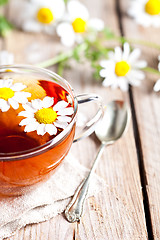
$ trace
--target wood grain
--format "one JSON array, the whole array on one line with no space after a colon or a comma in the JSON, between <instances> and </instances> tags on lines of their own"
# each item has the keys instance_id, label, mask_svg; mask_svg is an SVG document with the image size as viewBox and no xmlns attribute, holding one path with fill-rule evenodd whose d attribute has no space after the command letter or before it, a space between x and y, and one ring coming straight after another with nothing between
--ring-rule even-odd
<instances>
[{"instance_id":1,"label":"wood grain","mask_svg":"<svg viewBox=\"0 0 160 240\"><path fill-rule=\"evenodd\" d=\"M86 201L83 218L79 224L70 224L65 220L62 214L46 222L27 226L19 231L12 237L7 239L13 240L46 239L50 240L75 239L79 240L92 239L96 240L117 239L147 239L147 235L140 179L136 148L132 124L131 122L127 134L113 146L106 148L104 152L100 163L96 171L98 175L104 178L109 187L104 191ZM57 40L49 36L41 34L34 34L24 33L20 31L14 31L6 38L5 43L6 49L14 53L16 63L27 63L34 64L55 55L62 48ZM66 70L64 76L71 84L77 93L91 92L99 94L102 97L105 104L114 99L119 99L126 100L129 104L129 98L128 93L124 94L119 90L112 90L104 88L100 84L93 82L92 72L88 65L79 66L73 63L71 70ZM111 0L105 1L88 0L85 4L87 5L92 17L94 16L102 18L105 22L107 26L111 27L117 34L120 34L117 14L116 9L116 1ZM91 163L95 156L100 145L94 135L73 145L71 149L72 154L86 167L90 167ZM87 113L87 108L83 111ZM93 106L92 111L96 110ZM19 44L16 43L18 39ZM56 70L56 68L51 69Z\"/></svg>"},{"instance_id":2,"label":"wood grain","mask_svg":"<svg viewBox=\"0 0 160 240\"><path fill-rule=\"evenodd\" d=\"M159 225L160 219L160 189L159 185L160 179L160 160L159 162L160 150L159 144L160 138L160 125L159 98L159 94L153 93L153 84L160 76L152 74L146 74L146 79L142 86L138 89L133 89L133 93L136 112L137 119L141 142L142 154L142 159L144 163L145 172L146 178L146 188L148 196L149 202L149 206L154 237L156 239L160 239L160 229ZM160 34L159 29L153 28L154 27L144 28L136 24L130 17L123 14L123 23L125 35L129 38L133 38L142 39L145 41L152 42L159 45L159 40ZM159 51L148 47L141 47L143 51L142 54L143 58L147 60L149 66L153 67L157 69ZM122 8L125 14L127 10L126 0L121 0L121 10Z\"/></svg>"}]
</instances>

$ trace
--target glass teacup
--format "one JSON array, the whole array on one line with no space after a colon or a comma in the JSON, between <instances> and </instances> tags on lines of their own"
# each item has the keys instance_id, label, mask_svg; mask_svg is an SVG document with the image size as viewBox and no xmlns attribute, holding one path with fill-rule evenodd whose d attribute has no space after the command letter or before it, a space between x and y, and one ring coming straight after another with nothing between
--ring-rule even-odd
<instances>
[{"instance_id":1,"label":"glass teacup","mask_svg":"<svg viewBox=\"0 0 160 240\"><path fill-rule=\"evenodd\" d=\"M33 187L38 183L46 179L55 171L67 154L73 142L77 141L90 134L94 131L95 125L100 118L102 114L101 98L94 94L83 94L76 97L72 88L67 81L51 71L25 65L13 65L11 66L1 66L0 69L0 195L21 195ZM93 101L98 104L98 109L95 115L85 126L80 136L75 139L75 128L76 124L78 103L83 103Z\"/></svg>"}]
</instances>

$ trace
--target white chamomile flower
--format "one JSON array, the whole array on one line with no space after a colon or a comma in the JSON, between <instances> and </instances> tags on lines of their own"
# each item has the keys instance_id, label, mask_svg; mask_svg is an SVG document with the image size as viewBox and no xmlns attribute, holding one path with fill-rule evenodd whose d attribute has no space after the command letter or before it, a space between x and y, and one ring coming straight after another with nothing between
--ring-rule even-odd
<instances>
[{"instance_id":1,"label":"white chamomile flower","mask_svg":"<svg viewBox=\"0 0 160 240\"><path fill-rule=\"evenodd\" d=\"M156 92L160 91L160 79L158 79L155 84L153 88L154 91ZM159 63L158 64L158 69L160 73L160 56L158 56Z\"/></svg>"},{"instance_id":2,"label":"white chamomile flower","mask_svg":"<svg viewBox=\"0 0 160 240\"><path fill-rule=\"evenodd\" d=\"M8 52L9 51L4 50L2 51L0 51L0 65L6 65L13 64L14 60L14 55L13 54Z\"/></svg>"},{"instance_id":3,"label":"white chamomile flower","mask_svg":"<svg viewBox=\"0 0 160 240\"><path fill-rule=\"evenodd\" d=\"M17 26L22 28L24 31L33 32L45 32L49 34L53 34L54 33L55 25L62 17L64 13L65 9L65 4L63 0L32 0L28 1L22 0L18 0L18 3L16 3L16 6L13 6L15 9L18 15L18 19L13 20L13 21ZM18 13L19 10L19 15Z\"/></svg>"},{"instance_id":4,"label":"white chamomile flower","mask_svg":"<svg viewBox=\"0 0 160 240\"><path fill-rule=\"evenodd\" d=\"M57 26L57 33L60 38L61 38L61 42L66 46L72 46L75 42L80 43L83 41L83 35L90 29L98 31L101 31L104 27L104 22L100 19L96 18L90 19L89 17L89 13L87 9L83 4L78 1L74 0L72 0L68 2L67 6L68 14L65 21L61 23Z\"/></svg>"},{"instance_id":5,"label":"white chamomile flower","mask_svg":"<svg viewBox=\"0 0 160 240\"><path fill-rule=\"evenodd\" d=\"M63 100L60 101L54 105L54 99L55 98L46 96L43 100L37 99L31 101L26 104L23 105L25 111L19 112L19 116L27 117L18 124L21 126L25 126L24 131L27 132L37 131L38 136L39 135L43 135L48 132L51 135L56 135L57 133L57 128L65 129L68 125L72 118L68 116L73 115L73 111L74 112L72 107L67 107L69 103Z\"/></svg>"},{"instance_id":6,"label":"white chamomile flower","mask_svg":"<svg viewBox=\"0 0 160 240\"><path fill-rule=\"evenodd\" d=\"M21 83L14 83L13 85L13 79L0 79L0 108L2 112L7 112L10 108L11 105L13 109L18 109L19 107L19 103L24 104L28 102L28 97L31 97L31 94L32 93L21 91L27 87Z\"/></svg>"},{"instance_id":7,"label":"white chamomile flower","mask_svg":"<svg viewBox=\"0 0 160 240\"><path fill-rule=\"evenodd\" d=\"M128 11L128 14L134 18L137 23L145 27L153 26L154 27L160 27L160 0L132 0L131 5Z\"/></svg>"},{"instance_id":8,"label":"white chamomile flower","mask_svg":"<svg viewBox=\"0 0 160 240\"><path fill-rule=\"evenodd\" d=\"M108 57L110 58L107 60L101 60L100 65L103 69L100 70L100 76L104 78L103 85L103 86L107 87L111 86L114 89L118 87L120 87L121 90L126 91L128 90L128 85L130 84L134 86L136 86L140 85L141 80L145 77L144 73L140 70L138 70L147 66L147 62L142 60L138 60L138 59L140 55L140 49L134 49L131 53L130 51L130 47L128 43L125 43L123 47L123 52L120 47L116 47L114 52L109 52Z\"/></svg>"}]
</instances>

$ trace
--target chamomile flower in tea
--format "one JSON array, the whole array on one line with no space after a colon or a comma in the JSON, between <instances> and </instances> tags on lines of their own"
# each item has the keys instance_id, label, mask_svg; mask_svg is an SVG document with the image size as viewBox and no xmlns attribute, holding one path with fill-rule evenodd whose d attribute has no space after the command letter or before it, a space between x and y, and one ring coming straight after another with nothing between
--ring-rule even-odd
<instances>
[{"instance_id":1,"label":"chamomile flower in tea","mask_svg":"<svg viewBox=\"0 0 160 240\"><path fill-rule=\"evenodd\" d=\"M19 72L15 72L14 71L2 73L8 75L13 76L13 79L0 79L0 84L0 152L16 152L30 149L44 144L51 140L61 133L68 126L72 119L74 113L73 100L69 93L61 86L53 81L41 80L29 75L24 76Z\"/></svg>"},{"instance_id":2,"label":"chamomile flower in tea","mask_svg":"<svg viewBox=\"0 0 160 240\"><path fill-rule=\"evenodd\" d=\"M30 94L32 93L21 91L27 87L24 84L20 83L13 83L13 80L11 79L0 79L0 110L3 112L7 112L10 108L11 107L14 109L18 109L19 107L19 103L23 104L28 102L28 98L32 95Z\"/></svg>"},{"instance_id":3,"label":"chamomile flower in tea","mask_svg":"<svg viewBox=\"0 0 160 240\"><path fill-rule=\"evenodd\" d=\"M102 20L101 19L93 18L93 19L89 17L89 13L86 7L81 3L75 0L72 0L68 2L67 6L68 14L65 21L64 21L57 26L57 33L60 37L63 44L67 46L72 46L75 42L79 43L83 41L83 37L89 30L93 30L100 31L104 28L104 24Z\"/></svg>"},{"instance_id":4,"label":"chamomile flower in tea","mask_svg":"<svg viewBox=\"0 0 160 240\"><path fill-rule=\"evenodd\" d=\"M100 76L105 79L104 80L102 84L103 84L103 86L107 87L111 86L114 89L118 87L123 91L127 91L128 89L128 85L130 84L134 86L136 86L140 85L141 81L145 77L144 72L139 69L146 67L147 63L146 61L137 59L140 57L140 50L138 49L134 49L131 53L130 51L130 47L128 43L125 43L123 47L123 52L120 47L116 47L114 52L109 52L108 57L110 58L106 60L102 60L99 65L103 68L100 71Z\"/></svg>"},{"instance_id":5,"label":"chamomile flower in tea","mask_svg":"<svg viewBox=\"0 0 160 240\"><path fill-rule=\"evenodd\" d=\"M43 135L47 132L51 135L56 135L57 133L57 128L59 128L63 129L67 127L72 118L70 117L73 113L74 112L72 107L67 107L69 103L63 100L60 101L55 104L54 103L54 98L49 97L45 97L43 100L37 99L31 101L31 103L28 103L22 106L26 110L21 112L20 111L19 116L27 117L18 124L22 126L26 125L24 129L25 132L31 132L36 130L38 135Z\"/></svg>"},{"instance_id":6,"label":"chamomile flower in tea","mask_svg":"<svg viewBox=\"0 0 160 240\"><path fill-rule=\"evenodd\" d=\"M137 23L145 27L153 26L154 27L160 27L160 0L133 0L131 3L131 5L128 11L128 14L134 18Z\"/></svg>"}]
</instances>

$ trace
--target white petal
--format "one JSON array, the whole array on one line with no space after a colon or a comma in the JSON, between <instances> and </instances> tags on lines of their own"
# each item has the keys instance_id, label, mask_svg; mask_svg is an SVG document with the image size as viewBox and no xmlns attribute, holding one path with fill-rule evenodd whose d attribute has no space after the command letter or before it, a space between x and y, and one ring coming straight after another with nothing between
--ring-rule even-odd
<instances>
[{"instance_id":1,"label":"white petal","mask_svg":"<svg viewBox=\"0 0 160 240\"><path fill-rule=\"evenodd\" d=\"M31 124L37 121L35 119L31 117L28 117L24 119L18 124L21 126L27 125L31 123Z\"/></svg>"},{"instance_id":2,"label":"white petal","mask_svg":"<svg viewBox=\"0 0 160 240\"><path fill-rule=\"evenodd\" d=\"M139 61L136 61L133 65L132 63L132 67L137 68L145 68L147 66L147 62L143 60Z\"/></svg>"},{"instance_id":3,"label":"white petal","mask_svg":"<svg viewBox=\"0 0 160 240\"><path fill-rule=\"evenodd\" d=\"M58 35L58 36L62 37L63 36L68 36L68 34L71 35L69 34L73 34L73 28L71 24L69 23L63 22L65 23L61 23L57 26L56 31Z\"/></svg>"},{"instance_id":4,"label":"white petal","mask_svg":"<svg viewBox=\"0 0 160 240\"><path fill-rule=\"evenodd\" d=\"M70 122L72 118L67 116L58 116L57 119L61 122Z\"/></svg>"},{"instance_id":5,"label":"white petal","mask_svg":"<svg viewBox=\"0 0 160 240\"><path fill-rule=\"evenodd\" d=\"M38 110L42 108L42 101L40 99L36 99L31 101L32 107L37 110Z\"/></svg>"},{"instance_id":6,"label":"white petal","mask_svg":"<svg viewBox=\"0 0 160 240\"><path fill-rule=\"evenodd\" d=\"M56 115L62 115L63 116L68 115L72 115L74 112L72 107L67 107L69 108L62 109L56 113L58 114Z\"/></svg>"},{"instance_id":7,"label":"white petal","mask_svg":"<svg viewBox=\"0 0 160 240\"><path fill-rule=\"evenodd\" d=\"M3 82L2 81L3 87L8 87L9 89L12 85L13 81L13 79L5 79L7 80L2 80Z\"/></svg>"},{"instance_id":8,"label":"white petal","mask_svg":"<svg viewBox=\"0 0 160 240\"><path fill-rule=\"evenodd\" d=\"M139 86L141 83L140 79L134 77L134 78L131 76L127 76L128 82L133 86Z\"/></svg>"},{"instance_id":9,"label":"white petal","mask_svg":"<svg viewBox=\"0 0 160 240\"><path fill-rule=\"evenodd\" d=\"M108 73L108 70L106 69L101 69L99 73L101 77L106 77Z\"/></svg>"},{"instance_id":10,"label":"white petal","mask_svg":"<svg viewBox=\"0 0 160 240\"><path fill-rule=\"evenodd\" d=\"M100 66L104 68L106 68L108 65L108 60L101 60L100 62Z\"/></svg>"},{"instance_id":11,"label":"white petal","mask_svg":"<svg viewBox=\"0 0 160 240\"><path fill-rule=\"evenodd\" d=\"M43 27L40 23L33 20L26 20L22 26L22 28L24 31L31 32L36 32L37 33L42 31Z\"/></svg>"},{"instance_id":12,"label":"white petal","mask_svg":"<svg viewBox=\"0 0 160 240\"><path fill-rule=\"evenodd\" d=\"M119 80L119 86L121 90L126 92L127 91L129 86L128 87L128 83L126 79L122 77L120 77Z\"/></svg>"},{"instance_id":13,"label":"white petal","mask_svg":"<svg viewBox=\"0 0 160 240\"><path fill-rule=\"evenodd\" d=\"M49 133L51 135L56 135L57 133L57 128L52 124L46 124L45 129L45 131Z\"/></svg>"},{"instance_id":14,"label":"white petal","mask_svg":"<svg viewBox=\"0 0 160 240\"><path fill-rule=\"evenodd\" d=\"M10 98L9 100L8 98L8 102L13 108L14 109L18 109L19 107L19 103L15 100L13 99L15 98Z\"/></svg>"},{"instance_id":15,"label":"white petal","mask_svg":"<svg viewBox=\"0 0 160 240\"><path fill-rule=\"evenodd\" d=\"M43 136L46 132L45 128L45 124L41 123L41 125L40 123L37 129L37 133L38 135L42 135Z\"/></svg>"},{"instance_id":16,"label":"white petal","mask_svg":"<svg viewBox=\"0 0 160 240\"><path fill-rule=\"evenodd\" d=\"M33 108L31 103L29 102L25 104L22 104L23 108L27 111L30 112L35 113L37 110Z\"/></svg>"},{"instance_id":17,"label":"white petal","mask_svg":"<svg viewBox=\"0 0 160 240\"><path fill-rule=\"evenodd\" d=\"M113 89L114 90L118 88L119 86L117 82L113 82L115 83L110 86L112 90Z\"/></svg>"},{"instance_id":18,"label":"white petal","mask_svg":"<svg viewBox=\"0 0 160 240\"><path fill-rule=\"evenodd\" d=\"M108 63L106 63L106 68L105 69L101 69L100 72L100 76L103 77L107 77L109 75L113 74L115 71L115 63L112 61L108 61Z\"/></svg>"},{"instance_id":19,"label":"white petal","mask_svg":"<svg viewBox=\"0 0 160 240\"><path fill-rule=\"evenodd\" d=\"M139 57L141 53L141 50L137 48L138 49L134 49L131 53L128 59L128 62L131 63L135 62Z\"/></svg>"},{"instance_id":20,"label":"white petal","mask_svg":"<svg viewBox=\"0 0 160 240\"><path fill-rule=\"evenodd\" d=\"M56 30L58 35L59 36L61 37L61 41L63 45L71 47L69 46L72 46L75 42L75 33L73 29L73 28L70 23L62 23L58 25Z\"/></svg>"},{"instance_id":21,"label":"white petal","mask_svg":"<svg viewBox=\"0 0 160 240\"><path fill-rule=\"evenodd\" d=\"M28 99L26 98L31 97L31 93L27 92L15 92L14 99L18 101L16 102L22 103L20 104L24 104L28 102Z\"/></svg>"},{"instance_id":22,"label":"white petal","mask_svg":"<svg viewBox=\"0 0 160 240\"><path fill-rule=\"evenodd\" d=\"M123 46L123 50L122 59L126 61L128 59L130 51L130 47L128 43L126 41Z\"/></svg>"},{"instance_id":23,"label":"white petal","mask_svg":"<svg viewBox=\"0 0 160 240\"><path fill-rule=\"evenodd\" d=\"M102 84L104 87L108 87L112 85L113 84L113 80L110 78L105 78L102 83Z\"/></svg>"},{"instance_id":24,"label":"white petal","mask_svg":"<svg viewBox=\"0 0 160 240\"><path fill-rule=\"evenodd\" d=\"M52 106L54 102L54 98L52 97L50 97L46 96L42 101L42 107L44 108L48 108Z\"/></svg>"},{"instance_id":25,"label":"white petal","mask_svg":"<svg viewBox=\"0 0 160 240\"><path fill-rule=\"evenodd\" d=\"M154 91L156 92L160 91L160 79L158 79L153 88Z\"/></svg>"},{"instance_id":26,"label":"white petal","mask_svg":"<svg viewBox=\"0 0 160 240\"><path fill-rule=\"evenodd\" d=\"M67 47L71 47L75 44L76 40L76 38L74 34L71 38L71 35L67 37L61 37L61 42L63 45Z\"/></svg>"},{"instance_id":27,"label":"white petal","mask_svg":"<svg viewBox=\"0 0 160 240\"><path fill-rule=\"evenodd\" d=\"M88 27L98 31L102 31L104 28L104 23L101 19L95 18L91 19L90 19L88 23Z\"/></svg>"},{"instance_id":28,"label":"white petal","mask_svg":"<svg viewBox=\"0 0 160 240\"><path fill-rule=\"evenodd\" d=\"M64 122L66 123L59 122L58 119L55 123L54 121L54 125L58 128L60 128L65 129L68 125L68 123Z\"/></svg>"},{"instance_id":29,"label":"white petal","mask_svg":"<svg viewBox=\"0 0 160 240\"><path fill-rule=\"evenodd\" d=\"M7 112L9 110L10 106L7 101L3 100L5 99L0 99L0 108L2 112Z\"/></svg>"},{"instance_id":30,"label":"white petal","mask_svg":"<svg viewBox=\"0 0 160 240\"><path fill-rule=\"evenodd\" d=\"M6 80L1 79L3 80L0 79L0 88L4 87L4 81Z\"/></svg>"},{"instance_id":31,"label":"white petal","mask_svg":"<svg viewBox=\"0 0 160 240\"><path fill-rule=\"evenodd\" d=\"M120 47L115 47L115 59L117 62L122 60L122 51Z\"/></svg>"},{"instance_id":32,"label":"white petal","mask_svg":"<svg viewBox=\"0 0 160 240\"><path fill-rule=\"evenodd\" d=\"M26 132L31 132L37 130L37 129L39 125L39 123L38 122L35 122L31 123L27 125L26 126L24 130Z\"/></svg>"},{"instance_id":33,"label":"white petal","mask_svg":"<svg viewBox=\"0 0 160 240\"><path fill-rule=\"evenodd\" d=\"M30 111L22 111L20 112L19 112L18 116L29 117L34 117L34 113Z\"/></svg>"},{"instance_id":34,"label":"white petal","mask_svg":"<svg viewBox=\"0 0 160 240\"><path fill-rule=\"evenodd\" d=\"M62 100L63 101L60 101L56 104L54 105L53 110L56 111L60 111L60 110L65 108L69 105L68 104L66 101Z\"/></svg>"},{"instance_id":35,"label":"white petal","mask_svg":"<svg viewBox=\"0 0 160 240\"><path fill-rule=\"evenodd\" d=\"M20 91L26 88L26 86L24 84L20 83L16 83L12 85L11 88L13 91Z\"/></svg>"},{"instance_id":36,"label":"white petal","mask_svg":"<svg viewBox=\"0 0 160 240\"><path fill-rule=\"evenodd\" d=\"M89 18L89 13L87 9L83 4L78 1L74 0L70 0L68 3L67 7L68 9L69 14L73 20L74 19L80 17L86 20Z\"/></svg>"},{"instance_id":37,"label":"white petal","mask_svg":"<svg viewBox=\"0 0 160 240\"><path fill-rule=\"evenodd\" d=\"M143 71L139 70L134 70L132 68L129 74L132 75L133 79L134 77L139 79L142 80L145 78L145 73Z\"/></svg>"},{"instance_id":38,"label":"white petal","mask_svg":"<svg viewBox=\"0 0 160 240\"><path fill-rule=\"evenodd\" d=\"M51 8L53 12L53 14L56 20L59 19L61 19L64 15L65 9L65 5L64 0L55 0L53 1L49 0L51 7Z\"/></svg>"}]
</instances>

